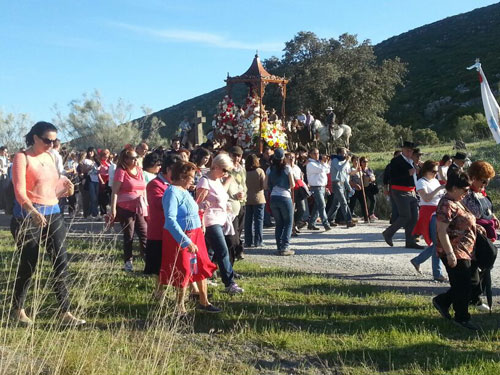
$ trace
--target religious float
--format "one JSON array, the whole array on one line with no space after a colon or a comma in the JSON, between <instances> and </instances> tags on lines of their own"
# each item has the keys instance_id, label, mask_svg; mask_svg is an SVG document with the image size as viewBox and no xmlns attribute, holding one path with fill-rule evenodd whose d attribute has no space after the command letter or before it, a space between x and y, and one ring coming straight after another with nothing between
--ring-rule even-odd
<instances>
[{"instance_id":1,"label":"religious float","mask_svg":"<svg viewBox=\"0 0 500 375\"><path fill-rule=\"evenodd\" d=\"M256 54L252 64L246 72L239 76L232 77L228 76L226 80L227 88L227 94L218 104L215 130L215 136L221 143L227 146L237 145L246 150L257 150L261 153L264 144L274 148L287 148L287 135L284 127L286 90L287 79L275 76L267 72L260 62L259 56ZM262 102L266 86L270 83L277 84L280 88L282 99L281 117L277 115L274 110L269 114L265 111L265 107ZM236 106L231 97L232 85L240 83L246 84L249 90L247 97L242 105Z\"/></svg>"}]
</instances>

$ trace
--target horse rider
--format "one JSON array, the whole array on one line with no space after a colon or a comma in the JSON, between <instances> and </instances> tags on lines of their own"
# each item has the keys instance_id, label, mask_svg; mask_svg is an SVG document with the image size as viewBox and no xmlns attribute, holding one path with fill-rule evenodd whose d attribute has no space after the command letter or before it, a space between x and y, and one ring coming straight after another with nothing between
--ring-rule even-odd
<instances>
[{"instance_id":1,"label":"horse rider","mask_svg":"<svg viewBox=\"0 0 500 375\"><path fill-rule=\"evenodd\" d=\"M304 123L309 132L310 136L310 139L313 139L313 125L315 120L310 110L307 110L306 113L305 117L305 121Z\"/></svg>"},{"instance_id":2,"label":"horse rider","mask_svg":"<svg viewBox=\"0 0 500 375\"><path fill-rule=\"evenodd\" d=\"M274 108L273 107L269 116L269 120L267 120L271 123L276 122L278 120L278 116L276 112L276 109Z\"/></svg>"}]
</instances>

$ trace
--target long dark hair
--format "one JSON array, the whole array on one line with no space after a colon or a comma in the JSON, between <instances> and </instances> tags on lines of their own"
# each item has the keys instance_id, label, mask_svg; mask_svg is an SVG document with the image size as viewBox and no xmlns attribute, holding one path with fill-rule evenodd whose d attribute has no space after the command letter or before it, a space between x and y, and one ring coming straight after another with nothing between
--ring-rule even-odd
<instances>
[{"instance_id":1,"label":"long dark hair","mask_svg":"<svg viewBox=\"0 0 500 375\"><path fill-rule=\"evenodd\" d=\"M41 121L36 123L35 123L28 133L26 134L25 139L26 144L28 147L33 145L34 143L34 135L37 135L38 137L42 137L45 132L52 131L57 132L57 128L53 124L48 122Z\"/></svg>"},{"instance_id":2,"label":"long dark hair","mask_svg":"<svg viewBox=\"0 0 500 375\"><path fill-rule=\"evenodd\" d=\"M283 171L286 165L284 157L283 159L279 159L273 158L271 164L271 168L275 170L280 173Z\"/></svg>"}]
</instances>

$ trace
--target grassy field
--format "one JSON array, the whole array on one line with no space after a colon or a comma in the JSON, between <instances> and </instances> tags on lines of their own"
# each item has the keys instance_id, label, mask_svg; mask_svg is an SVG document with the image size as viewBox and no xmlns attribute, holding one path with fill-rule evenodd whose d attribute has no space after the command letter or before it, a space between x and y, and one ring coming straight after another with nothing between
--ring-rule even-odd
<instances>
[{"instance_id":1,"label":"grassy field","mask_svg":"<svg viewBox=\"0 0 500 375\"><path fill-rule=\"evenodd\" d=\"M72 294L76 313L89 321L83 329L64 329L58 326L54 300L48 281L50 266L45 257L28 298L28 313L35 316L35 325L29 328L15 327L8 319L13 273L19 255L14 252L10 235L5 231L0 233L2 320L0 331L0 374L276 374L483 374L496 375L500 373L500 351L499 314L488 315L475 313L474 318L484 329L478 333L465 331L440 318L431 306L429 296L409 295L341 281L322 276L274 268L268 268L246 262L237 263L237 270L246 277L240 282L246 291L244 295L231 297L221 292L221 287L211 289L213 302L224 309L223 313L215 316L194 312L194 303L189 304L193 319L186 322L177 320L173 304L173 293L170 289L162 303L151 299L152 280L137 272L129 275L121 271L120 251L99 242L69 242ZM143 266L138 260L135 265L138 270Z\"/></svg>"}]
</instances>

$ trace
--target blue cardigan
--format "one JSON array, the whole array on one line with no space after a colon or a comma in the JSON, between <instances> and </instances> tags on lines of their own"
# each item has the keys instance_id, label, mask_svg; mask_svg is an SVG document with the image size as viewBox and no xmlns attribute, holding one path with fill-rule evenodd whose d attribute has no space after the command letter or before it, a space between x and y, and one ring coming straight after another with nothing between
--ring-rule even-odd
<instances>
[{"instance_id":1,"label":"blue cardigan","mask_svg":"<svg viewBox=\"0 0 500 375\"><path fill-rule=\"evenodd\" d=\"M185 190L176 186L171 185L166 190L162 199L162 204L165 216L165 222L164 229L168 230L174 239L179 243L181 247L186 247L192 242L185 233L185 231L202 227L198 212L198 206L188 191Z\"/></svg>"}]
</instances>

